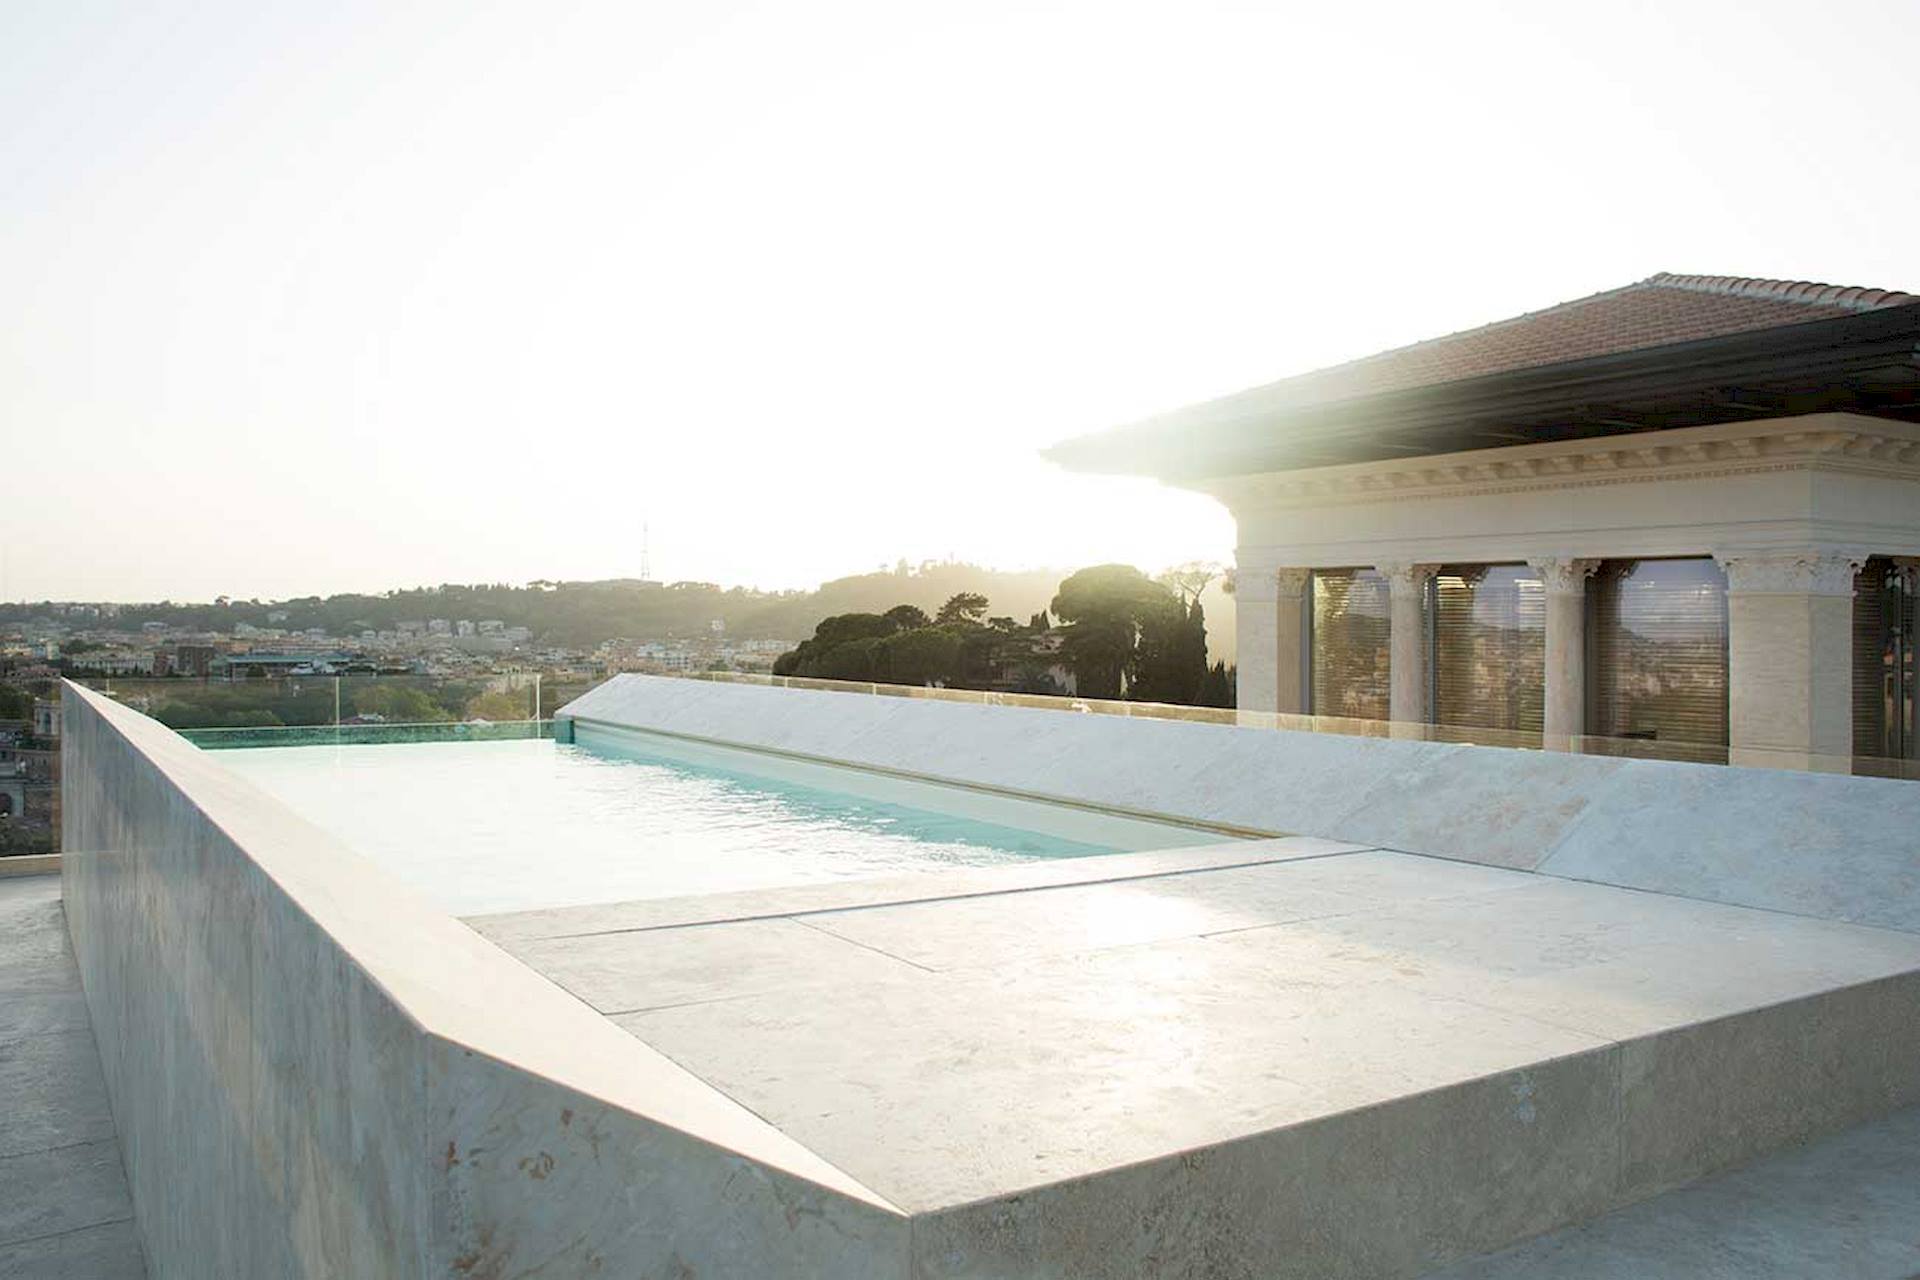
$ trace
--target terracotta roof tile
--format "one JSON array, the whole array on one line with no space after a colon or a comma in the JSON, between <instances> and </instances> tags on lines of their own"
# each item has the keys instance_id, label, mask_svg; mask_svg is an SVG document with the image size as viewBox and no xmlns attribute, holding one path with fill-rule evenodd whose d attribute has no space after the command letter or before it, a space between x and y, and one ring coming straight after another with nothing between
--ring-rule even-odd
<instances>
[{"instance_id":1,"label":"terracotta roof tile","mask_svg":"<svg viewBox=\"0 0 1920 1280\"><path fill-rule=\"evenodd\" d=\"M1517 370L1837 317L1862 311L1920 303L1920 295L1880 289L1836 286L1823 283L1661 273L1627 286L1505 320L1286 379L1251 392L1273 407L1327 403Z\"/></svg>"}]
</instances>

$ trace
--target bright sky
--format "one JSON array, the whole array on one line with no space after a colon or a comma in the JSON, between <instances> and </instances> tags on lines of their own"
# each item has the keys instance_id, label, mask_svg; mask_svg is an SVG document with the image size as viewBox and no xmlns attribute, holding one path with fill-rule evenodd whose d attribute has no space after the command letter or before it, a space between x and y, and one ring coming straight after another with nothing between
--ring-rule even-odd
<instances>
[{"instance_id":1,"label":"bright sky","mask_svg":"<svg viewBox=\"0 0 1920 1280\"><path fill-rule=\"evenodd\" d=\"M1230 557L1233 523L1212 501L1137 482L1066 475L1036 456L1052 440L1670 270L1920 289L1919 5L1913 1L1343 5L879 3L127 4L11 0L0 8L0 516L4 598L268 597L435 582L637 575L645 519L655 576L795 587L895 560L957 556L1005 567Z\"/></svg>"}]
</instances>

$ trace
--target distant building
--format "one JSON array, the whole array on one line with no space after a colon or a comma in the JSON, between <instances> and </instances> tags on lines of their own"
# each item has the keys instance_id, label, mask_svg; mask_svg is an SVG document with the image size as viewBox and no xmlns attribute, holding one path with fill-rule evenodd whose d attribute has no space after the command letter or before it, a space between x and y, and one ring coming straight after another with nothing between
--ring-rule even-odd
<instances>
[{"instance_id":1,"label":"distant building","mask_svg":"<svg viewBox=\"0 0 1920 1280\"><path fill-rule=\"evenodd\" d=\"M36 699L33 708L33 732L35 736L44 739L57 739L61 738L62 724L61 705L57 699Z\"/></svg>"},{"instance_id":2,"label":"distant building","mask_svg":"<svg viewBox=\"0 0 1920 1280\"><path fill-rule=\"evenodd\" d=\"M1147 474L1218 497L1236 516L1238 699L1247 712L1316 714L1538 735L1548 746L1630 738L1742 763L1834 769L1857 757L1918 758L1915 597L1920 594L1920 295L1786 281L1659 275L1624 288L1299 376L1055 447L1052 458L1083 470Z\"/></svg>"},{"instance_id":3,"label":"distant building","mask_svg":"<svg viewBox=\"0 0 1920 1280\"><path fill-rule=\"evenodd\" d=\"M205 678L210 674L213 662L220 652L215 646L208 644L179 644L173 648L173 667L179 675Z\"/></svg>"},{"instance_id":4,"label":"distant building","mask_svg":"<svg viewBox=\"0 0 1920 1280\"><path fill-rule=\"evenodd\" d=\"M24 761L0 761L0 821L14 821L26 813L27 766Z\"/></svg>"}]
</instances>

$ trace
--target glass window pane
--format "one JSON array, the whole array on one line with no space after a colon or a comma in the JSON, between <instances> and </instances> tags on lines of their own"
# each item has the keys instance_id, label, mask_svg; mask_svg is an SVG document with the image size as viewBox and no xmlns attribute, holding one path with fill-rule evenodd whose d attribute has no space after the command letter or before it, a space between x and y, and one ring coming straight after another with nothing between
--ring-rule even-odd
<instances>
[{"instance_id":1,"label":"glass window pane","mask_svg":"<svg viewBox=\"0 0 1920 1280\"><path fill-rule=\"evenodd\" d=\"M1727 609L1725 575L1710 558L1605 562L1589 585L1589 733L1597 736L1724 745L1728 742Z\"/></svg>"},{"instance_id":2,"label":"glass window pane","mask_svg":"<svg viewBox=\"0 0 1920 1280\"><path fill-rule=\"evenodd\" d=\"M1520 564L1483 566L1443 566L1434 581L1434 665L1435 722L1440 725L1538 733L1543 730L1545 637L1545 589L1533 570Z\"/></svg>"},{"instance_id":3,"label":"glass window pane","mask_svg":"<svg viewBox=\"0 0 1920 1280\"><path fill-rule=\"evenodd\" d=\"M1312 581L1312 713L1318 715L1385 720L1389 715L1389 597L1387 580L1371 569L1315 571Z\"/></svg>"}]
</instances>

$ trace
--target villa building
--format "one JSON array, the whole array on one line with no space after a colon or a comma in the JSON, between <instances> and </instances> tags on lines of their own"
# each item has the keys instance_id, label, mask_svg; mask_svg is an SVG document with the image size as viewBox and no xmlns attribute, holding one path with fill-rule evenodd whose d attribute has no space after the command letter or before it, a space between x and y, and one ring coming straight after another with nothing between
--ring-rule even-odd
<instances>
[{"instance_id":1,"label":"villa building","mask_svg":"<svg viewBox=\"0 0 1920 1280\"><path fill-rule=\"evenodd\" d=\"M1905 771L1916 755L1915 599L1920 587L1920 295L1796 282L1661 274L1613 291L1267 385L1055 447L1050 456L1077 469L1144 474L1219 497L1237 517L1239 704L1243 711L1364 718L1603 750L1622 739L1649 753L1801 768Z\"/></svg>"}]
</instances>

